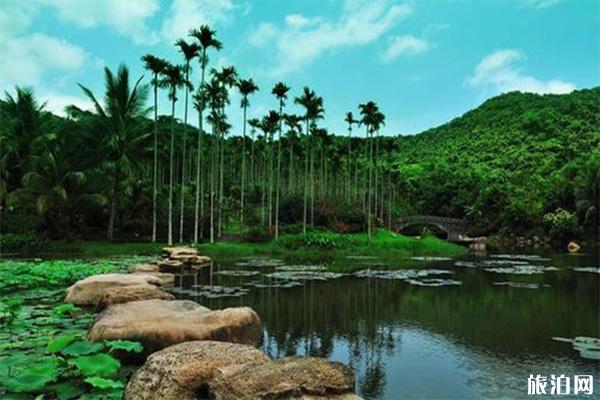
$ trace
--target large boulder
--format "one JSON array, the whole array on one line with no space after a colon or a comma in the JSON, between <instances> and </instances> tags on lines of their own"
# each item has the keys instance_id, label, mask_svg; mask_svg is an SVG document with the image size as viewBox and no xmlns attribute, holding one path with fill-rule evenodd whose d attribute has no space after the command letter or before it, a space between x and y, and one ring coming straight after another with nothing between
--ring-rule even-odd
<instances>
[{"instance_id":1,"label":"large boulder","mask_svg":"<svg viewBox=\"0 0 600 400\"><path fill-rule=\"evenodd\" d=\"M161 281L159 278L145 274L118 274L104 274L91 276L77 282L67 289L67 293L65 298L65 302L86 306L93 306L98 304L108 289L119 287L146 285L152 285L161 286Z\"/></svg>"},{"instance_id":2,"label":"large boulder","mask_svg":"<svg viewBox=\"0 0 600 400\"><path fill-rule=\"evenodd\" d=\"M203 397L202 392L206 393L209 382L222 373L222 370L232 366L237 366L252 362L268 361L268 357L262 352L251 346L224 342L208 341L190 341L168 347L151 355L128 383L124 398L128 400L192 400Z\"/></svg>"},{"instance_id":3,"label":"large boulder","mask_svg":"<svg viewBox=\"0 0 600 400\"><path fill-rule=\"evenodd\" d=\"M162 249L162 253L167 257L180 256L193 256L198 255L198 251L196 249L187 247L166 247Z\"/></svg>"},{"instance_id":4,"label":"large boulder","mask_svg":"<svg viewBox=\"0 0 600 400\"><path fill-rule=\"evenodd\" d=\"M99 308L104 308L111 305L117 304L121 304L133 301L147 300L152 299L173 300L175 296L162 290L156 286L147 284L143 285L125 286L110 288L105 291L99 303Z\"/></svg>"},{"instance_id":5,"label":"large boulder","mask_svg":"<svg viewBox=\"0 0 600 400\"><path fill-rule=\"evenodd\" d=\"M185 300L168 301L164 300L144 300L110 306L97 316L95 321L88 334L88 340L97 341L122 339L143 342L146 355L171 345L187 341L198 340L211 340L232 342L258 346L262 336L262 325L259 317L251 308L245 307L230 308L213 311L194 302Z\"/></svg>"},{"instance_id":6,"label":"large boulder","mask_svg":"<svg viewBox=\"0 0 600 400\"><path fill-rule=\"evenodd\" d=\"M316 399L343 399L356 398L354 391L355 378L352 368L341 363L321 358L305 357L287 357L282 359L264 362L250 363L230 368L219 375L209 384L208 390L211 398L216 400L287 399L309 398Z\"/></svg>"}]
</instances>

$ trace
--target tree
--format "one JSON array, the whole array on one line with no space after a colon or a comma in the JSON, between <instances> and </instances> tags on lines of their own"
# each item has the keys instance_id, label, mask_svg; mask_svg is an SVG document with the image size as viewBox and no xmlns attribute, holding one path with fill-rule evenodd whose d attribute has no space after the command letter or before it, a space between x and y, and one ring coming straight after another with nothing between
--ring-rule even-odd
<instances>
[{"instance_id":1,"label":"tree","mask_svg":"<svg viewBox=\"0 0 600 400\"><path fill-rule=\"evenodd\" d=\"M249 105L248 96L259 90L258 88L252 79L240 79L237 83L238 89L242 97L241 106L243 109L243 119L242 142L242 152L241 175L240 204L240 224L244 224L244 211L245 189L246 174L245 173L245 164L246 150L245 148L246 142L247 109Z\"/></svg>"},{"instance_id":2,"label":"tree","mask_svg":"<svg viewBox=\"0 0 600 400\"><path fill-rule=\"evenodd\" d=\"M143 117L150 111L145 106L148 95L148 87L141 84L142 76L138 79L132 88L130 88L129 77L129 72L126 66L121 64L116 75L109 69L105 67L105 84L104 105L100 104L91 90L80 84L79 85L85 94L93 103L98 123L104 127L104 135L102 139L102 143L110 169L112 169L113 182L110 213L107 236L109 240L113 240L119 185L123 179L131 175L134 165L137 161L137 157L143 148L142 144L148 137L148 133L139 133L135 128L136 119Z\"/></svg>"},{"instance_id":3,"label":"tree","mask_svg":"<svg viewBox=\"0 0 600 400\"><path fill-rule=\"evenodd\" d=\"M144 62L144 68L151 72L153 76L152 85L153 85L154 103L153 111L154 113L153 135L154 139L153 160L153 183L152 206L152 242L156 242L157 228L157 191L158 169L158 126L157 122L158 118L158 89L161 84L162 76L169 62L149 54L147 54L142 57L142 61Z\"/></svg>"},{"instance_id":4,"label":"tree","mask_svg":"<svg viewBox=\"0 0 600 400\"><path fill-rule=\"evenodd\" d=\"M190 62L199 55L200 46L195 43L188 44L184 39L180 39L175 43L184 57L184 78L186 83L185 87L184 122L184 127L182 143L182 159L181 176L180 199L180 213L179 236L179 241L183 243L184 225L185 197L186 163L187 131L188 105L189 92L192 88L189 78L190 68Z\"/></svg>"},{"instance_id":5,"label":"tree","mask_svg":"<svg viewBox=\"0 0 600 400\"><path fill-rule=\"evenodd\" d=\"M174 138L175 134L174 130L175 126L175 106L177 99L177 90L187 84L182 71L184 69L180 66L168 65L165 71L165 83L169 88L169 98L171 101L171 129L170 140L169 163L169 183L168 206L168 244L173 245L173 234L172 230L173 226L173 192L174 170Z\"/></svg>"},{"instance_id":6,"label":"tree","mask_svg":"<svg viewBox=\"0 0 600 400\"><path fill-rule=\"evenodd\" d=\"M204 133L203 128L203 112L205 108L206 100L203 90L205 83L205 73L208 60L207 55L207 51L212 48L219 51L222 47L221 42L215 38L216 32L206 25L202 25L199 29L194 29L190 31L189 35L197 40L201 50L200 59L201 76L199 88L198 108L199 114L199 123L196 160L195 199L194 234L194 243L198 243L198 233L200 214L199 216L200 202L204 200L201 195L201 190L202 184L201 180L202 138Z\"/></svg>"},{"instance_id":7,"label":"tree","mask_svg":"<svg viewBox=\"0 0 600 400\"><path fill-rule=\"evenodd\" d=\"M284 121L288 128L287 137L289 145L289 155L288 178L288 192L291 193L293 192L294 179L295 179L294 172L294 142L296 139L296 133L301 134L302 130L301 123L302 118L296 115L292 114L285 114L284 117Z\"/></svg>"},{"instance_id":8,"label":"tree","mask_svg":"<svg viewBox=\"0 0 600 400\"><path fill-rule=\"evenodd\" d=\"M277 143L277 157L276 180L275 220L275 238L279 238L279 207L280 197L281 175L281 151L282 129L284 118L283 109L285 105L285 101L287 98L287 94L290 89L290 87L279 81L272 89L272 93L277 98L279 105L278 125L279 137Z\"/></svg>"},{"instance_id":9,"label":"tree","mask_svg":"<svg viewBox=\"0 0 600 400\"><path fill-rule=\"evenodd\" d=\"M352 168L352 163L353 165L352 156L352 129L353 125L359 124L359 121L354 118L352 112L348 112L345 117L345 121L348 125L348 156L346 164L347 171L347 175L346 196L349 201L351 197L351 190Z\"/></svg>"}]
</instances>

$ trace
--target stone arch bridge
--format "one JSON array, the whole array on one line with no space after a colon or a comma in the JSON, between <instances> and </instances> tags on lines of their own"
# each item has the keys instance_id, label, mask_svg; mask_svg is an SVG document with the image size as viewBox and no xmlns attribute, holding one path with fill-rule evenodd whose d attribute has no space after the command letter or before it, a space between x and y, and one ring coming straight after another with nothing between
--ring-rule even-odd
<instances>
[{"instance_id":1,"label":"stone arch bridge","mask_svg":"<svg viewBox=\"0 0 600 400\"><path fill-rule=\"evenodd\" d=\"M466 224L464 220L460 219L425 215L413 215L415 216L410 216L398 218L392 223L392 227L395 232L399 232L411 226L420 225L425 225L434 226L445 232L449 241L460 242L465 240L466 236Z\"/></svg>"}]
</instances>

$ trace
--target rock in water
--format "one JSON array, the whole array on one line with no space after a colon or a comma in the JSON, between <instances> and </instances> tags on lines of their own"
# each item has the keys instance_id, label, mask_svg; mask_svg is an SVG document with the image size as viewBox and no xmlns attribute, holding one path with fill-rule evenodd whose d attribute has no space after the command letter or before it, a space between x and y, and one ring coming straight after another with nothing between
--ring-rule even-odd
<instances>
[{"instance_id":1,"label":"rock in water","mask_svg":"<svg viewBox=\"0 0 600 400\"><path fill-rule=\"evenodd\" d=\"M221 374L223 369L252 362L268 361L268 357L254 347L231 343L211 341L189 341L168 347L150 356L142 367L137 371L128 384L124 396L125 400L193 400L202 397L201 393L207 391L208 384L212 379Z\"/></svg>"},{"instance_id":2,"label":"rock in water","mask_svg":"<svg viewBox=\"0 0 600 400\"><path fill-rule=\"evenodd\" d=\"M114 340L121 339L141 342L147 355L171 345L187 341L198 340L211 340L232 342L257 346L262 336L262 326L259 316L249 307L239 307L213 311L194 302L185 300L144 300L122 304L112 305L98 315L88 334L88 340L97 342L105 340Z\"/></svg>"},{"instance_id":3,"label":"rock in water","mask_svg":"<svg viewBox=\"0 0 600 400\"><path fill-rule=\"evenodd\" d=\"M129 268L129 272L132 273L146 273L159 272L159 266L155 264L135 264Z\"/></svg>"},{"instance_id":4,"label":"rock in water","mask_svg":"<svg viewBox=\"0 0 600 400\"><path fill-rule=\"evenodd\" d=\"M128 286L118 287L107 289L99 302L99 307L104 308L110 305L128 303L126 302L154 299L173 300L174 296L153 285L144 284L146 285Z\"/></svg>"},{"instance_id":5,"label":"rock in water","mask_svg":"<svg viewBox=\"0 0 600 400\"><path fill-rule=\"evenodd\" d=\"M175 281L175 275L171 273L161 272L136 272L133 274L143 274L152 276L158 278L161 282L161 286L165 287L168 286L173 286Z\"/></svg>"},{"instance_id":6,"label":"rock in water","mask_svg":"<svg viewBox=\"0 0 600 400\"><path fill-rule=\"evenodd\" d=\"M570 241L567 246L567 249L569 253L577 253L581 249L580 245L576 242L574 241Z\"/></svg>"},{"instance_id":7,"label":"rock in water","mask_svg":"<svg viewBox=\"0 0 600 400\"><path fill-rule=\"evenodd\" d=\"M159 264L160 271L167 272L171 271L176 272L177 272L184 268L184 263L180 261L176 260L173 260L168 259L161 261Z\"/></svg>"},{"instance_id":8,"label":"rock in water","mask_svg":"<svg viewBox=\"0 0 600 400\"><path fill-rule=\"evenodd\" d=\"M208 385L209 397L218 400L284 399L311 398L344 398L349 399L354 397L354 372L350 367L338 362L333 362L323 358L303 357L287 357L282 359L264 362L252 363L230 368L217 377Z\"/></svg>"},{"instance_id":9,"label":"rock in water","mask_svg":"<svg viewBox=\"0 0 600 400\"><path fill-rule=\"evenodd\" d=\"M162 253L167 257L180 256L194 256L198 255L198 251L196 249L187 247L166 247L162 249Z\"/></svg>"},{"instance_id":10,"label":"rock in water","mask_svg":"<svg viewBox=\"0 0 600 400\"><path fill-rule=\"evenodd\" d=\"M102 274L91 276L77 282L68 288L65 300L65 302L80 305L86 305L93 306L98 304L108 289L119 287L146 285L152 285L161 286L161 281L159 278L145 274Z\"/></svg>"}]
</instances>

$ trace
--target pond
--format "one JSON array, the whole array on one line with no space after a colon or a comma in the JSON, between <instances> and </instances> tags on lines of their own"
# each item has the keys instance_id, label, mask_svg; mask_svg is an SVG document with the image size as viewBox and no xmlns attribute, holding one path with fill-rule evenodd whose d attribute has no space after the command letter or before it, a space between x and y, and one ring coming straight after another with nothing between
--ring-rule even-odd
<instances>
[{"instance_id":1,"label":"pond","mask_svg":"<svg viewBox=\"0 0 600 400\"><path fill-rule=\"evenodd\" d=\"M173 291L177 297L194 300L213 309L245 305L256 310L264 324L263 348L270 356L305 355L324 357L353 365L357 375L357 393L367 399L434 398L526 398L529 374L547 376L550 383L551 375L594 375L594 395L600 390L600 351L597 347L581 353L570 343L552 338L600 337L598 255L526 254L495 254L484 257L399 259L393 262L370 257L351 257L334 261L333 265L290 263L278 258L242 258L219 262L195 275L179 276Z\"/></svg>"}]
</instances>

